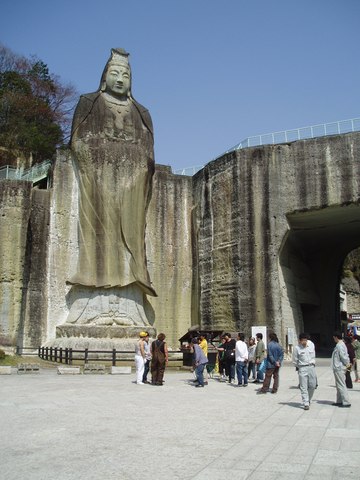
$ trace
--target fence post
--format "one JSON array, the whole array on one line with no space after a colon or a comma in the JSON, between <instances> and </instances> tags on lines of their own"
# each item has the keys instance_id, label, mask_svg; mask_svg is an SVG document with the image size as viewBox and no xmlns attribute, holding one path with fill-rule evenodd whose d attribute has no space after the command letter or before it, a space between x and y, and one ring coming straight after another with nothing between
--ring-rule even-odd
<instances>
[{"instance_id":1,"label":"fence post","mask_svg":"<svg viewBox=\"0 0 360 480\"><path fill-rule=\"evenodd\" d=\"M69 350L69 364L72 365L73 356L73 352L71 347Z\"/></svg>"},{"instance_id":2,"label":"fence post","mask_svg":"<svg viewBox=\"0 0 360 480\"><path fill-rule=\"evenodd\" d=\"M112 352L112 366L116 366L116 349L113 349Z\"/></svg>"},{"instance_id":3,"label":"fence post","mask_svg":"<svg viewBox=\"0 0 360 480\"><path fill-rule=\"evenodd\" d=\"M65 364L68 364L69 360L69 354L68 349L66 346L65 353Z\"/></svg>"},{"instance_id":4,"label":"fence post","mask_svg":"<svg viewBox=\"0 0 360 480\"><path fill-rule=\"evenodd\" d=\"M85 348L84 353L84 363L87 364L88 362L88 348Z\"/></svg>"},{"instance_id":5,"label":"fence post","mask_svg":"<svg viewBox=\"0 0 360 480\"><path fill-rule=\"evenodd\" d=\"M56 346L54 352L54 361L57 362L57 355L58 357L57 352L58 350Z\"/></svg>"},{"instance_id":6,"label":"fence post","mask_svg":"<svg viewBox=\"0 0 360 480\"><path fill-rule=\"evenodd\" d=\"M50 347L50 361L54 360L53 359L53 347Z\"/></svg>"},{"instance_id":7,"label":"fence post","mask_svg":"<svg viewBox=\"0 0 360 480\"><path fill-rule=\"evenodd\" d=\"M59 363L62 363L63 355L63 351L62 347L60 347L59 356Z\"/></svg>"},{"instance_id":8,"label":"fence post","mask_svg":"<svg viewBox=\"0 0 360 480\"><path fill-rule=\"evenodd\" d=\"M49 347L46 347L45 352L45 359L48 360L49 354L48 356L49 352Z\"/></svg>"}]
</instances>

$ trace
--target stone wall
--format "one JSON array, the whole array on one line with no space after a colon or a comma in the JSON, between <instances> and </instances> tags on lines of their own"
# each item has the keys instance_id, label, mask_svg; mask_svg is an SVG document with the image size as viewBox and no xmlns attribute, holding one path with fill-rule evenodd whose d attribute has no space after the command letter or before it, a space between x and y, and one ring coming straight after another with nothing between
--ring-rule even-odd
<instances>
[{"instance_id":1,"label":"stone wall","mask_svg":"<svg viewBox=\"0 0 360 480\"><path fill-rule=\"evenodd\" d=\"M2 240L0 250L1 268L1 336L7 338L10 344L24 346L43 344L55 338L56 326L64 324L69 312L69 287L66 282L76 270L78 250L77 230L78 224L78 189L70 152L62 149L57 155L52 174L52 185L50 190L31 189L30 182L0 182L1 206L1 224ZM149 274L159 297L148 297L153 313L151 320L157 331L166 333L170 348L178 348L178 340L191 324L192 280L191 221L192 189L192 177L172 175L170 167L157 166L153 182L153 192L148 211L146 245Z\"/></svg>"},{"instance_id":2,"label":"stone wall","mask_svg":"<svg viewBox=\"0 0 360 480\"><path fill-rule=\"evenodd\" d=\"M22 337L24 328L23 321L24 298L23 293L27 287L29 272L26 263L28 227L31 209L31 183L6 180L0 182L0 299L0 345L16 345L18 338Z\"/></svg>"},{"instance_id":3,"label":"stone wall","mask_svg":"<svg viewBox=\"0 0 360 480\"><path fill-rule=\"evenodd\" d=\"M282 342L286 341L287 328L295 328L296 332L305 328L315 335L321 335L326 331L332 331L339 320L336 318L339 280L342 263L347 253L360 244L360 161L360 135L357 133L295 142L290 144L250 148L230 153L208 165L194 177L194 199L197 218L199 303L202 325L211 328L224 328L249 334L253 325L265 325L279 334ZM320 343L327 343L330 334L322 335Z\"/></svg>"},{"instance_id":4,"label":"stone wall","mask_svg":"<svg viewBox=\"0 0 360 480\"><path fill-rule=\"evenodd\" d=\"M192 278L191 220L192 208L192 178L172 174L170 167L157 166L154 176L152 198L148 208L147 223L146 248L149 272L152 283L159 297L148 297L154 310L155 318L154 326L158 333L164 332L171 348L179 348L178 340L187 330L191 326Z\"/></svg>"},{"instance_id":5,"label":"stone wall","mask_svg":"<svg viewBox=\"0 0 360 480\"><path fill-rule=\"evenodd\" d=\"M332 330L338 326L338 291L341 267L346 255L360 244L360 133L353 133L279 145L250 148L230 153L210 163L193 177L175 176L168 167L156 166L152 196L147 215L146 248L149 273L158 297L148 297L152 311L151 322L156 329L165 333L171 348L178 348L178 340L192 324L200 324L202 328L250 332L252 325L264 325L278 333L282 342L286 341L287 328L308 330L323 344L329 344ZM58 153L53 173L52 186L48 191L32 189L29 182L0 181L1 240L0 245L0 343L36 345L54 339L56 326L65 323L69 310L69 286L65 283L75 270L77 258L78 191L70 153L66 150Z\"/></svg>"},{"instance_id":6,"label":"stone wall","mask_svg":"<svg viewBox=\"0 0 360 480\"><path fill-rule=\"evenodd\" d=\"M24 324L23 331L23 344L26 346L32 346L42 344L47 340L47 323L48 315L47 306L48 290L49 286L47 280L49 245L50 207L50 191L46 190L39 190L35 188L32 190L31 205L31 210L28 228L26 261L27 279L23 294L24 309L22 319Z\"/></svg>"},{"instance_id":7,"label":"stone wall","mask_svg":"<svg viewBox=\"0 0 360 480\"><path fill-rule=\"evenodd\" d=\"M49 263L47 272L48 296L47 301L48 307L47 330L47 340L55 338L56 326L64 323L69 312L68 296L71 287L65 283L75 273L78 253L78 189L70 151L63 150L58 152L52 177L51 199L50 206L50 221L48 245L49 253Z\"/></svg>"}]
</instances>

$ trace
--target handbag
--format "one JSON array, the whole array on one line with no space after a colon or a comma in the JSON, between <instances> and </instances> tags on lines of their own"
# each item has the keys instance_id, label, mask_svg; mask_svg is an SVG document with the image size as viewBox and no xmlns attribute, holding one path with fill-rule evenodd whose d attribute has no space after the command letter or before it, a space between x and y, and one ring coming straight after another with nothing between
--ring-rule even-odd
<instances>
[{"instance_id":1,"label":"handbag","mask_svg":"<svg viewBox=\"0 0 360 480\"><path fill-rule=\"evenodd\" d=\"M267 366L267 360L265 357L261 363L258 370L259 371L262 373L265 373Z\"/></svg>"}]
</instances>

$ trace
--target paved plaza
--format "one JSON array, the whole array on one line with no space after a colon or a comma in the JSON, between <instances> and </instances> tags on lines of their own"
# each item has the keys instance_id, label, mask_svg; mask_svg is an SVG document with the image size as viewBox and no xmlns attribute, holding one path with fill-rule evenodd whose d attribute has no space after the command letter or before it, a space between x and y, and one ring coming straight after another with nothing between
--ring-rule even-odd
<instances>
[{"instance_id":1,"label":"paved plaza","mask_svg":"<svg viewBox=\"0 0 360 480\"><path fill-rule=\"evenodd\" d=\"M56 369L42 369L40 374L12 375L0 375L0 409L1 431L0 466L1 478L5 480L68 480L77 479L100 480L175 479L218 480L224 478L259 480L360 479L360 383L350 390L351 408L345 409L332 406L336 396L329 359L319 359L317 370L319 384L309 411L304 411L301 406L296 371L290 363L285 363L280 373L280 388L277 394L256 395L256 384L240 388L210 378L208 386L202 389L189 384L193 374L186 372L166 372L164 387L134 384L134 375L57 375Z\"/></svg>"}]
</instances>

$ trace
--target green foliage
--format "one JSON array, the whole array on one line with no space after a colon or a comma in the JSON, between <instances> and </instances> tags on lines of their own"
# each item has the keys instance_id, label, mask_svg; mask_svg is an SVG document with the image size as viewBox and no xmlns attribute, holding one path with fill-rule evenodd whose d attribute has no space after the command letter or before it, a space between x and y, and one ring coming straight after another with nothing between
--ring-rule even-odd
<instances>
[{"instance_id":1,"label":"green foliage","mask_svg":"<svg viewBox=\"0 0 360 480\"><path fill-rule=\"evenodd\" d=\"M11 163L10 158L28 158L32 155L33 163L38 163L53 156L57 147L61 145L70 128L70 124L75 100L75 89L70 85L62 85L58 78L50 73L46 64L40 60L35 58L28 59L18 56L5 47L0 45L0 146L4 153L0 164Z\"/></svg>"},{"instance_id":2,"label":"green foliage","mask_svg":"<svg viewBox=\"0 0 360 480\"><path fill-rule=\"evenodd\" d=\"M357 248L348 254L344 262L343 267L342 274L342 278L349 278L353 277L358 283L360 286L360 248Z\"/></svg>"},{"instance_id":3,"label":"green foliage","mask_svg":"<svg viewBox=\"0 0 360 480\"><path fill-rule=\"evenodd\" d=\"M5 354L4 350L0 349L0 360L4 360L5 358Z\"/></svg>"}]
</instances>

